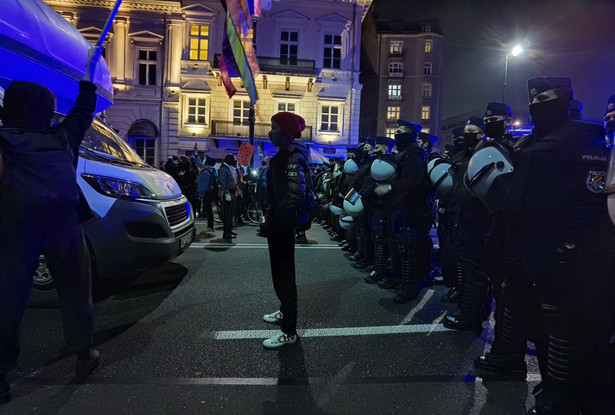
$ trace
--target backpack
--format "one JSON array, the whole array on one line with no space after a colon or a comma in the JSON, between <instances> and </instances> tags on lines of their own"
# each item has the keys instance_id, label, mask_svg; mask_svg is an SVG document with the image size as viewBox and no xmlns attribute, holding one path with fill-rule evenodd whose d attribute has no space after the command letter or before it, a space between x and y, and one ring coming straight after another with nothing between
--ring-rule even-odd
<instances>
[{"instance_id":1,"label":"backpack","mask_svg":"<svg viewBox=\"0 0 615 415\"><path fill-rule=\"evenodd\" d=\"M22 216L66 209L73 209L79 206L79 191L74 163L74 153L69 147L66 139L63 135L34 132L26 132L15 129L0 129L0 149L4 162L4 170L0 179L0 210L8 217Z\"/></svg>"},{"instance_id":2,"label":"backpack","mask_svg":"<svg viewBox=\"0 0 615 415\"><path fill-rule=\"evenodd\" d=\"M216 194L220 193L219 192L220 187L220 183L218 175L213 170L211 171L210 172L210 181L208 187L208 191L212 191Z\"/></svg>"}]
</instances>

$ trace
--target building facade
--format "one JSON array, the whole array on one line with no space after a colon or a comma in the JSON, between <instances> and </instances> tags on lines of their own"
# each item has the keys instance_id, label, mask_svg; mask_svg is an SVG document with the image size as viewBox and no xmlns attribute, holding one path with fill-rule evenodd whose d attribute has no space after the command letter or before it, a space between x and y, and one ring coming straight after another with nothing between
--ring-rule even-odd
<instances>
[{"instance_id":1,"label":"building facade","mask_svg":"<svg viewBox=\"0 0 615 415\"><path fill-rule=\"evenodd\" d=\"M226 13L220 0L124 0L105 42L105 58L110 69L114 88L114 104L102 115L147 163L155 165L173 155L193 153L194 149L220 159L227 153L236 153L242 141L248 141L250 100L239 78L233 80L238 92L230 99L221 81L219 65ZM272 7L253 21L254 42L261 71L255 78L259 99L255 106L254 142L257 146L257 159L273 154L275 150L267 141L271 115L281 111L296 112L305 118L307 127L302 138L315 148L333 155L345 155L347 146L356 145L359 134L361 87L359 80L360 62L361 23L372 0L310 0L281 0L272 2ZM115 2L111 0L44 0L76 27L89 41L96 42Z\"/></svg>"},{"instance_id":2,"label":"building facade","mask_svg":"<svg viewBox=\"0 0 615 415\"><path fill-rule=\"evenodd\" d=\"M366 136L384 136L393 137L396 127L396 120L400 118L409 120L423 126L423 131L439 136L441 129L441 103L444 66L444 49L445 39L436 21L404 21L378 20L370 8L363 23L361 80L363 84L361 111L360 134Z\"/></svg>"}]
</instances>

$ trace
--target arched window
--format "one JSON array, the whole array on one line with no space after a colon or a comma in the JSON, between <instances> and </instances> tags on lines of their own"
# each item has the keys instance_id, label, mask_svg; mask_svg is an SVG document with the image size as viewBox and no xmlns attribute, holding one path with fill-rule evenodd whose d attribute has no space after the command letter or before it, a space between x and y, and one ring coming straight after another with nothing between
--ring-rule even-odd
<instances>
[{"instance_id":1,"label":"arched window","mask_svg":"<svg viewBox=\"0 0 615 415\"><path fill-rule=\"evenodd\" d=\"M155 153L156 147L156 139L158 136L158 130L155 124L148 120L138 120L132 124L127 133L128 140L132 145L138 155L148 164L157 168L156 161L156 157Z\"/></svg>"}]
</instances>

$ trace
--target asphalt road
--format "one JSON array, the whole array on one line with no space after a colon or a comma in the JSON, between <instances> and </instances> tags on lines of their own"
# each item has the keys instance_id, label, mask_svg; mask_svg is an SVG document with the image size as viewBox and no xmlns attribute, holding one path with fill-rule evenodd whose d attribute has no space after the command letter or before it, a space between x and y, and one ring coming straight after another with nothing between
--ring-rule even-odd
<instances>
[{"instance_id":1,"label":"asphalt road","mask_svg":"<svg viewBox=\"0 0 615 415\"><path fill-rule=\"evenodd\" d=\"M307 233L310 244L296 247L296 258L299 299L299 331L302 336L298 343L275 351L263 349L261 341L278 328L262 321L262 316L279 308L272 286L265 238L255 236L255 226L240 227L232 245L217 244L215 238L199 238L186 253L161 269L142 275L130 288L96 302L96 344L102 355L100 368L82 384L71 378L73 359L62 355L63 341L58 309L29 309L24 320L20 364L12 379L14 401L0 407L0 414L418 414L523 414L533 399L529 393L538 380L535 358L527 356L530 372L527 382L482 381L471 376L472 360L483 352L494 335L489 323L481 335L445 330L440 323L445 313L456 308L438 300L446 288L438 286L425 287L416 301L401 306L392 301L394 293L363 283L364 273L357 271L320 226L316 225Z\"/></svg>"}]
</instances>

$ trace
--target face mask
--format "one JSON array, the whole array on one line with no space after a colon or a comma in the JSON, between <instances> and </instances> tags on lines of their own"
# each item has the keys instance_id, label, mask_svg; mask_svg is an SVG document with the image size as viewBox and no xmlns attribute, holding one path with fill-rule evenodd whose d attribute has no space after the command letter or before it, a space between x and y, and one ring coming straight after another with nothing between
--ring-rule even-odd
<instances>
[{"instance_id":1,"label":"face mask","mask_svg":"<svg viewBox=\"0 0 615 415\"><path fill-rule=\"evenodd\" d=\"M478 141L478 133L464 133L464 142L466 146L471 146L477 143Z\"/></svg>"},{"instance_id":2,"label":"face mask","mask_svg":"<svg viewBox=\"0 0 615 415\"><path fill-rule=\"evenodd\" d=\"M503 136L506 132L506 127L503 119L498 121L490 122L485 124L484 132L488 137L495 138L499 138Z\"/></svg>"},{"instance_id":3,"label":"face mask","mask_svg":"<svg viewBox=\"0 0 615 415\"><path fill-rule=\"evenodd\" d=\"M568 114L569 100L556 99L549 101L539 103L531 104L530 103L529 110L532 121L535 125L537 127L541 129L548 128L555 126L568 119Z\"/></svg>"},{"instance_id":4,"label":"face mask","mask_svg":"<svg viewBox=\"0 0 615 415\"><path fill-rule=\"evenodd\" d=\"M283 143L284 137L281 131L280 130L274 131L273 130L269 132L269 138L271 142L274 146L278 147Z\"/></svg>"},{"instance_id":5,"label":"face mask","mask_svg":"<svg viewBox=\"0 0 615 415\"><path fill-rule=\"evenodd\" d=\"M395 134L395 140L398 146L404 146L409 144L413 142L414 140L414 135L409 133L399 133Z\"/></svg>"}]
</instances>

